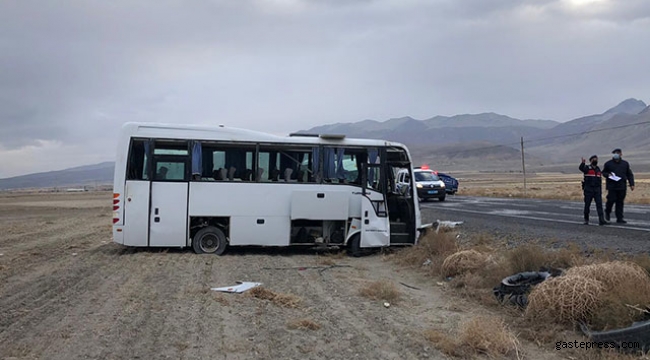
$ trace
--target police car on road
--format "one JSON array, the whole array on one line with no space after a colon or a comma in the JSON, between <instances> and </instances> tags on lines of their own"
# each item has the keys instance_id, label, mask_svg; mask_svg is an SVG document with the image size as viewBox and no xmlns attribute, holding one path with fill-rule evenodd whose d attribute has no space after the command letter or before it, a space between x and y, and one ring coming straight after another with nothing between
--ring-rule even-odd
<instances>
[{"instance_id":1,"label":"police car on road","mask_svg":"<svg viewBox=\"0 0 650 360\"><path fill-rule=\"evenodd\" d=\"M430 199L437 199L440 201L445 201L446 197L446 184L440 179L436 173L425 166L414 168L413 172L418 198L423 201ZM403 189L408 188L410 181L410 175L407 168L398 172L396 180L397 184L397 189L404 191Z\"/></svg>"}]
</instances>

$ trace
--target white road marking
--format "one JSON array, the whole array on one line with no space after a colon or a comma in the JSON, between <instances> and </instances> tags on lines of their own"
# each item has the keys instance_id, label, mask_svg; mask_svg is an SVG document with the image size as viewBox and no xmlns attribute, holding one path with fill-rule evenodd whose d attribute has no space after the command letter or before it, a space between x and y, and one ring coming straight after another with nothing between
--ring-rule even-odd
<instances>
[{"instance_id":1,"label":"white road marking","mask_svg":"<svg viewBox=\"0 0 650 360\"><path fill-rule=\"evenodd\" d=\"M454 208L448 210L453 211L469 213L485 215L501 216L503 217L518 218L532 220L551 222L558 223L577 224L582 225L582 222L578 221L574 221L559 219L551 219L532 216L512 215L503 213L487 212L470 210ZM646 232L650 232L650 229L644 228L640 228L632 226L626 226L614 225L611 223L605 227L612 228L634 230Z\"/></svg>"}]
</instances>

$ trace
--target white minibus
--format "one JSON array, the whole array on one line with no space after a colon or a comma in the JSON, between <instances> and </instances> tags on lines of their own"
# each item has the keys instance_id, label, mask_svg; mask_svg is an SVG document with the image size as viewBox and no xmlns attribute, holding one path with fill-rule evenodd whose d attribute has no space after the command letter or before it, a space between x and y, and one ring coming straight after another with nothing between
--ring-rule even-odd
<instances>
[{"instance_id":1,"label":"white minibus","mask_svg":"<svg viewBox=\"0 0 650 360\"><path fill-rule=\"evenodd\" d=\"M221 254L230 246L345 246L352 255L359 255L364 249L415 244L422 229L417 196L396 189L394 176L401 170L413 171L408 149L402 144L380 140L351 139L341 135L313 134L294 134L284 137L219 125L215 127L143 123L128 123L123 126L119 137L114 179L113 210L113 239L120 244L137 247L191 247L197 253Z\"/></svg>"}]
</instances>

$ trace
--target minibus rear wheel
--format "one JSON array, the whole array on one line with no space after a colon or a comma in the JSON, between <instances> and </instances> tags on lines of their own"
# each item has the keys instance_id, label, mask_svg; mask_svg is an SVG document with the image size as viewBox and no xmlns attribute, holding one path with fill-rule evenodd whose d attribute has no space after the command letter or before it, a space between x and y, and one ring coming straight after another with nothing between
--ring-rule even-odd
<instances>
[{"instance_id":1,"label":"minibus rear wheel","mask_svg":"<svg viewBox=\"0 0 650 360\"><path fill-rule=\"evenodd\" d=\"M221 229L213 226L208 226L198 231L195 235L192 241L193 250L198 254L211 254L222 255L227 247L227 238Z\"/></svg>"}]
</instances>

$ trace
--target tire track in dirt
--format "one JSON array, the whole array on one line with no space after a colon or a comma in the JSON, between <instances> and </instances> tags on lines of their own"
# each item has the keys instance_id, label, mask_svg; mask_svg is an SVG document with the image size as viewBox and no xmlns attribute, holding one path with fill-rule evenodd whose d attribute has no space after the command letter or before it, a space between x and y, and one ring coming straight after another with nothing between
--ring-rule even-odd
<instances>
[{"instance_id":1,"label":"tire track in dirt","mask_svg":"<svg viewBox=\"0 0 650 360\"><path fill-rule=\"evenodd\" d=\"M41 357L53 358L53 352L48 350L48 346L53 346L57 349L61 347L61 342L57 341L54 343L39 341L43 339L66 339L72 330L86 323L86 317L95 313L97 305L102 303L96 298L93 302L92 297L102 293L100 289L113 286L119 277L108 277L104 274L116 274L125 264L104 259L100 256L89 256L81 261L77 258L62 261L49 265L55 269L49 273L43 273L32 277L28 284L20 289L6 289L0 301L0 308L7 309L0 319L0 343L6 343L18 349L29 347L29 353ZM66 328L69 318L74 318L73 324ZM12 296L3 296L7 292L13 292ZM31 329L26 334L23 329ZM106 296L105 300L110 301L110 297Z\"/></svg>"},{"instance_id":2,"label":"tire track in dirt","mask_svg":"<svg viewBox=\"0 0 650 360\"><path fill-rule=\"evenodd\" d=\"M422 331L429 328L449 329L472 314L471 306L457 305L464 302L447 296L432 280L409 270L405 272L378 255L362 258L323 258L308 250L282 249L231 249L225 256L195 255L190 250L160 249L135 249L101 241L110 240L110 225L106 224L105 208L80 211L61 210L51 229L41 231L42 238L23 242L6 239L16 234L0 234L0 250L8 249L9 257L0 257L0 265L10 259L16 267L0 277L0 357L59 359L85 358L90 359L322 359L418 359L424 357L442 358L422 336ZM209 291L211 287L233 285L237 281L259 281L274 292L294 294L303 298L299 308L287 308L244 294L226 294ZM401 281L418 286L423 290L401 289L404 300L387 309L379 302L359 296L358 288L371 280L387 280L397 284ZM322 326L317 330L289 329L287 323L297 319L310 319ZM324 271L297 268L333 262L351 267L332 268ZM11 226L26 233L30 227L13 218ZM26 251L39 251L40 256L14 256ZM51 209L33 208L47 216L51 216ZM25 222L32 223L34 214L24 213ZM292 268L283 271L269 268Z\"/></svg>"},{"instance_id":3,"label":"tire track in dirt","mask_svg":"<svg viewBox=\"0 0 650 360\"><path fill-rule=\"evenodd\" d=\"M333 273L334 269L320 273L320 280L308 283L316 289L316 296L323 296L330 301L326 301L327 306L333 307L332 312L345 315L333 319L337 327L348 329L349 333L346 339L356 351L349 355L361 355L371 353L378 358L387 359L411 359L420 358L424 348L421 333L428 327L429 321L421 315L427 308L446 303L446 301L436 296L431 296L421 299L411 291L402 291L402 299L396 304L392 304L390 308L384 308L383 301L370 300L360 296L359 289L369 282L375 280L390 281L397 285L401 276L392 265L379 259L379 255L367 258L339 260L339 263L355 267L340 269L338 273ZM447 320L458 315L449 312L437 310L439 314ZM345 343L342 348L346 350L350 348ZM358 268L366 270L359 273Z\"/></svg>"}]
</instances>

